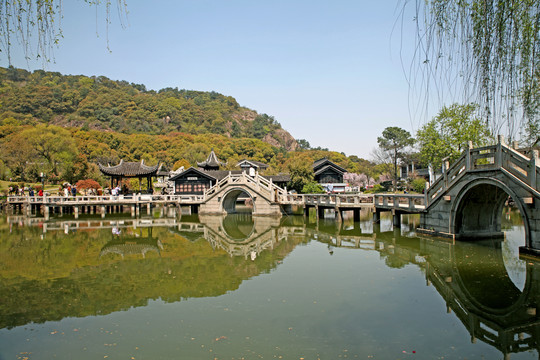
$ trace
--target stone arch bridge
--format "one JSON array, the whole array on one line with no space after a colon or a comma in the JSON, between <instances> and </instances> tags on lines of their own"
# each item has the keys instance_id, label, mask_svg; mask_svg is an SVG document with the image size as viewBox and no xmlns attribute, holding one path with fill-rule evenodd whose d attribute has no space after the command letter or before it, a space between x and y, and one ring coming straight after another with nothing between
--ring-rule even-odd
<instances>
[{"instance_id":1,"label":"stone arch bridge","mask_svg":"<svg viewBox=\"0 0 540 360\"><path fill-rule=\"evenodd\" d=\"M286 195L286 190L279 187L269 180L259 175L251 176L244 172L240 174L230 174L219 182L214 186L204 193L204 199L200 204L198 210L200 214L220 214L235 213L237 202L240 196L246 197L252 207L252 215L257 216L281 216L281 207L278 201L279 197Z\"/></svg>"},{"instance_id":2,"label":"stone arch bridge","mask_svg":"<svg viewBox=\"0 0 540 360\"><path fill-rule=\"evenodd\" d=\"M526 245L520 248L520 252L540 256L540 163L537 149L531 152L528 156L505 144L503 136L498 136L498 144L473 149L471 144L451 167L446 161L443 165L443 175L429 187L424 195L399 195L389 194L375 196L375 221L381 211L392 211L394 215L394 225L399 224L400 215L406 213L421 213L419 233L447 237L454 239L473 239L502 236L501 227L502 210L507 201L512 200L520 211L524 224L526 239Z\"/></svg>"}]
</instances>

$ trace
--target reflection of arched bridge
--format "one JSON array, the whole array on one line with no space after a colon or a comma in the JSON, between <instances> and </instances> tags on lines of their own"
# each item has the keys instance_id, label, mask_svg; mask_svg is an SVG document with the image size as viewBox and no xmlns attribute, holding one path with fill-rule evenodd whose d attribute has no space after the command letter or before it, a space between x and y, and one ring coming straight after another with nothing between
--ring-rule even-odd
<instances>
[{"instance_id":1,"label":"reflection of arched bridge","mask_svg":"<svg viewBox=\"0 0 540 360\"><path fill-rule=\"evenodd\" d=\"M232 256L242 256L245 258L251 257L253 259L266 249L272 249L279 242L286 239L286 234L283 234L279 226L280 219L273 217L253 217L248 214L237 214L225 216L207 216L200 214L199 219L201 223L191 223L194 230L202 233L202 237L209 241L213 248L220 248L224 250ZM187 223L181 223L185 227L181 230L186 231Z\"/></svg>"},{"instance_id":2,"label":"reflection of arched bridge","mask_svg":"<svg viewBox=\"0 0 540 360\"><path fill-rule=\"evenodd\" d=\"M428 283L433 284L446 303L448 312L453 311L470 333L472 341L480 340L499 349L508 360L510 353L540 350L540 320L538 316L540 309L540 265L527 262L526 268L526 280L523 290L518 289L508 276L500 248L483 246L479 247L469 243L463 242L446 249L439 247L447 255L429 257L426 267L426 276ZM483 264L480 270L477 264Z\"/></svg>"},{"instance_id":3,"label":"reflection of arched bridge","mask_svg":"<svg viewBox=\"0 0 540 360\"><path fill-rule=\"evenodd\" d=\"M373 249L379 252L389 265L402 266L406 264L414 264L425 271L426 285L433 286L445 301L448 313L454 313L468 331L472 342L481 341L495 347L504 355L504 359L510 359L510 354L535 350L540 352L540 263L526 261L526 278L522 289L518 288L511 279L507 270L508 265L504 259L500 240L489 240L490 244L479 245L468 242L460 242L454 243L434 240L430 238L406 237L399 235L400 231L396 229L397 234L376 232L373 236L375 243ZM348 249L349 245L334 241L331 245ZM323 236L321 241L328 243L328 238Z\"/></svg>"},{"instance_id":4,"label":"reflection of arched bridge","mask_svg":"<svg viewBox=\"0 0 540 360\"><path fill-rule=\"evenodd\" d=\"M530 158L505 144L503 137L499 136L498 144L491 146L473 149L471 145L453 165L445 163L442 176L430 186L425 195L377 195L375 199L376 217L380 211L392 210L395 216L394 223L398 225L400 213L421 213L420 232L428 234L458 238L482 238L501 235L501 224L502 208L510 196L519 209L524 222L526 237L526 245L520 249L522 252L540 255L540 162L537 150L533 151Z\"/></svg>"}]
</instances>

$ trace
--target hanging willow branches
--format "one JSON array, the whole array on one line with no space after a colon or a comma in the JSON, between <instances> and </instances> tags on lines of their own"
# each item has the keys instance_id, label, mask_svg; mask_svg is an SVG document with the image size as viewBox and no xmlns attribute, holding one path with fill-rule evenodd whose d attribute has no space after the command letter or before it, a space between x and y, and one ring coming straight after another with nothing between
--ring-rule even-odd
<instances>
[{"instance_id":1,"label":"hanging willow branches","mask_svg":"<svg viewBox=\"0 0 540 360\"><path fill-rule=\"evenodd\" d=\"M13 46L21 46L23 53L27 60L34 59L42 59L45 63L53 59L53 49L63 37L61 23L63 17L62 6L62 0L0 0L0 56L7 58L9 64L11 64ZM126 0L83 0L89 5L95 7L97 15L98 8L104 8L105 14L106 31L108 35L108 27L111 22L111 7L116 4L121 25L127 12ZM107 49L109 44L107 35Z\"/></svg>"},{"instance_id":2,"label":"hanging willow branches","mask_svg":"<svg viewBox=\"0 0 540 360\"><path fill-rule=\"evenodd\" d=\"M413 62L408 74L411 87L425 95L424 100L434 92L442 102L478 102L482 118L487 122L494 134L506 134L513 139L521 136L522 141L530 143L537 140L540 129L539 123L540 97L540 0L401 0L403 14L412 7L415 17L417 39Z\"/></svg>"}]
</instances>

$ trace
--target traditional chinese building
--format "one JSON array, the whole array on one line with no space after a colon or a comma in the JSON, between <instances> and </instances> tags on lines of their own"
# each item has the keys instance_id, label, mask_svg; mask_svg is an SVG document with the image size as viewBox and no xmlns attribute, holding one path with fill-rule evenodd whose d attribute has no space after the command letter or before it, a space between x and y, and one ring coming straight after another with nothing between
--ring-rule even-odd
<instances>
[{"instance_id":1,"label":"traditional chinese building","mask_svg":"<svg viewBox=\"0 0 540 360\"><path fill-rule=\"evenodd\" d=\"M170 178L169 181L174 182L174 194L203 194L205 190L215 185L218 180L216 176L216 172L222 172L215 170L211 171L212 175L208 172L192 167Z\"/></svg>"},{"instance_id":2,"label":"traditional chinese building","mask_svg":"<svg viewBox=\"0 0 540 360\"><path fill-rule=\"evenodd\" d=\"M249 160L242 160L236 165L242 170L220 170L220 167L226 165L226 162L220 161L213 150L204 162L197 162L199 169L192 167L171 177L169 181L174 184L174 194L191 194L195 195L205 193L203 192L216 184L216 183L230 174L240 174L244 171L251 176L255 176L256 172L264 170L269 166L261 162ZM290 176L286 174L263 176L267 179L271 181L278 186L285 187L290 180Z\"/></svg>"},{"instance_id":3,"label":"traditional chinese building","mask_svg":"<svg viewBox=\"0 0 540 360\"><path fill-rule=\"evenodd\" d=\"M344 192L347 184L344 183L343 176L347 169L345 169L326 158L322 158L314 162L313 166L314 176L314 180L323 186L327 191L332 192Z\"/></svg>"},{"instance_id":4,"label":"traditional chinese building","mask_svg":"<svg viewBox=\"0 0 540 360\"><path fill-rule=\"evenodd\" d=\"M124 162L122 159L119 164L114 166L98 164L100 171L106 176L110 176L111 180L111 188L121 185L124 178L139 178L139 191L141 187L141 180L146 177L148 185L151 186L153 177L156 177L160 167L159 165L151 166L144 165L144 159L139 162Z\"/></svg>"},{"instance_id":5,"label":"traditional chinese building","mask_svg":"<svg viewBox=\"0 0 540 360\"><path fill-rule=\"evenodd\" d=\"M211 149L211 151L209 155L205 161L201 162L197 162L198 167L202 170L207 171L212 171L219 170L220 167L226 165L226 162L221 162L217 157L213 149Z\"/></svg>"},{"instance_id":6,"label":"traditional chinese building","mask_svg":"<svg viewBox=\"0 0 540 360\"><path fill-rule=\"evenodd\" d=\"M265 170L270 166L266 164L258 161L248 160L244 159L236 164L236 168L237 167L241 168L242 171L245 171L252 176L254 176L256 172L260 172Z\"/></svg>"}]
</instances>

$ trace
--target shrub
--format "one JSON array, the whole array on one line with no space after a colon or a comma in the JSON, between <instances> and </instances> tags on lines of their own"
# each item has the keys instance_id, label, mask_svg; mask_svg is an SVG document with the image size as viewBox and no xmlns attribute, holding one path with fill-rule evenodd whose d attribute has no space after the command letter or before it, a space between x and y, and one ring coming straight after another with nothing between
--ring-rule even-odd
<instances>
[{"instance_id":1,"label":"shrub","mask_svg":"<svg viewBox=\"0 0 540 360\"><path fill-rule=\"evenodd\" d=\"M416 178L412 181L411 186L413 190L414 191L418 193L423 193L423 192L425 189L426 184L426 180L424 178L420 177Z\"/></svg>"},{"instance_id":2,"label":"shrub","mask_svg":"<svg viewBox=\"0 0 540 360\"><path fill-rule=\"evenodd\" d=\"M379 184L375 184L372 188L366 191L366 193L378 193L385 192L387 191L385 187Z\"/></svg>"},{"instance_id":3,"label":"shrub","mask_svg":"<svg viewBox=\"0 0 540 360\"><path fill-rule=\"evenodd\" d=\"M316 182L312 181L305 184L302 189L302 193L307 194L312 194L325 193L325 192L322 186Z\"/></svg>"}]
</instances>

